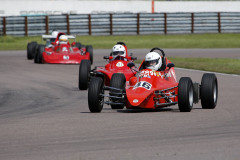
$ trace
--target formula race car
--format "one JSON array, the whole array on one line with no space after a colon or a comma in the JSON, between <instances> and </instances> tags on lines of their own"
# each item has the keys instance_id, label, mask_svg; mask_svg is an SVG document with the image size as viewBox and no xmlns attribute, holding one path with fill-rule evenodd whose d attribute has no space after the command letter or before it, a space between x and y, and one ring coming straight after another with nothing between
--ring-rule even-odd
<instances>
[{"instance_id":1,"label":"formula race car","mask_svg":"<svg viewBox=\"0 0 240 160\"><path fill-rule=\"evenodd\" d=\"M78 42L72 42L71 44L67 41L65 43L61 43L61 39L60 38L64 35L66 39L75 39L75 36L67 35L64 34L66 33L61 32L57 32L57 35L42 35L42 39L46 41L46 45L42 45L35 42L28 43L27 50L27 58L29 59L33 59L34 57L34 62L37 63L53 63L74 64L78 64L84 59L90 60L90 61L92 65L93 59L93 50L92 46L85 46Z\"/></svg>"},{"instance_id":2,"label":"formula race car","mask_svg":"<svg viewBox=\"0 0 240 160\"><path fill-rule=\"evenodd\" d=\"M180 78L179 83L177 82L174 68L174 64L167 59L163 50L159 48L154 48L149 52L156 51L160 51L162 55L162 67L157 71L145 68L144 64L145 58L139 67L137 72L134 76L130 78L129 82L126 82L126 79L124 75L120 73L113 74L112 78L110 82L110 86L104 86L104 80L100 77L93 77L90 82L89 86L88 95L88 102L89 108L91 112L101 112L104 104L111 105L112 109L123 109L125 105L127 109L154 109L161 108L177 104L180 112L190 112L193 106L193 103L198 103L201 99L201 104L203 109L213 109L216 107L218 96L218 84L216 75L211 73L205 73L202 77L201 84L192 82L191 78L185 77ZM128 67L134 70L136 70L134 63L128 63ZM104 94L107 89L110 95ZM108 101L104 101L104 97L107 97Z\"/></svg>"},{"instance_id":3,"label":"formula race car","mask_svg":"<svg viewBox=\"0 0 240 160\"><path fill-rule=\"evenodd\" d=\"M104 85L110 86L110 80L113 74L116 73L123 73L127 80L131 79L129 78L135 75L135 71L133 71L126 65L130 62L132 62L138 58L130 56L129 56L127 51L127 47L125 43L123 42L118 42L116 46L124 47L123 50L125 51L124 56L120 55L112 55L113 53L109 54L111 55L102 57L110 62L104 66L98 66L91 70L90 62L87 60L83 60L80 65L79 68L79 81L78 86L80 90L84 90L88 89L88 86L91 78L94 77L101 77L104 81Z\"/></svg>"}]
</instances>

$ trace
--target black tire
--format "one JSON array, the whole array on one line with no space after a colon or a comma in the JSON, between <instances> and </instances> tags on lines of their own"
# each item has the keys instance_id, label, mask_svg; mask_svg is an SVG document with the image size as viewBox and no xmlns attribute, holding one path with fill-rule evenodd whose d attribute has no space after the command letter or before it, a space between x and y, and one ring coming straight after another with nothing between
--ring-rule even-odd
<instances>
[{"instance_id":1,"label":"black tire","mask_svg":"<svg viewBox=\"0 0 240 160\"><path fill-rule=\"evenodd\" d=\"M88 93L88 103L89 109L90 111L95 113L97 112L101 112L103 107L104 101L104 96L103 96L99 94L104 94L103 85L104 87L103 80L103 79L99 77L92 77L90 83Z\"/></svg>"},{"instance_id":2,"label":"black tire","mask_svg":"<svg viewBox=\"0 0 240 160\"><path fill-rule=\"evenodd\" d=\"M178 104L180 112L190 112L193 106L193 84L191 78L187 77L182 77L179 82L178 89Z\"/></svg>"},{"instance_id":3,"label":"black tire","mask_svg":"<svg viewBox=\"0 0 240 160\"><path fill-rule=\"evenodd\" d=\"M79 67L79 81L78 86L79 90L87 90L88 88L90 78L91 62L88 60L82 60Z\"/></svg>"},{"instance_id":4,"label":"black tire","mask_svg":"<svg viewBox=\"0 0 240 160\"><path fill-rule=\"evenodd\" d=\"M82 45L80 44L82 43L76 42L75 47L76 47L80 50Z\"/></svg>"},{"instance_id":5,"label":"black tire","mask_svg":"<svg viewBox=\"0 0 240 160\"><path fill-rule=\"evenodd\" d=\"M121 89L125 89L126 82L126 78L125 78L124 74L118 73L114 73L111 78L110 83L110 87L118 88ZM120 93L120 91L112 89L110 89L110 95L113 96L121 97L121 95L117 94L113 94L116 93ZM114 109L123 109L124 107L124 105L120 105L122 104L118 105L111 105L111 108ZM111 101L113 102L117 102L120 100L117 98L111 98Z\"/></svg>"},{"instance_id":6,"label":"black tire","mask_svg":"<svg viewBox=\"0 0 240 160\"><path fill-rule=\"evenodd\" d=\"M38 45L37 42L32 42L33 46L32 50L32 54L33 58L35 57L36 53L36 49Z\"/></svg>"},{"instance_id":7,"label":"black tire","mask_svg":"<svg viewBox=\"0 0 240 160\"><path fill-rule=\"evenodd\" d=\"M86 52L89 52L90 56L90 59L92 65L93 63L93 47L91 45L87 45L86 48Z\"/></svg>"},{"instance_id":8,"label":"black tire","mask_svg":"<svg viewBox=\"0 0 240 160\"><path fill-rule=\"evenodd\" d=\"M27 59L29 60L33 59L33 53L32 53L34 45L33 42L31 42L27 44Z\"/></svg>"},{"instance_id":9,"label":"black tire","mask_svg":"<svg viewBox=\"0 0 240 160\"><path fill-rule=\"evenodd\" d=\"M38 45L38 53L37 51L38 57L38 63L42 63L43 59L42 53L45 51L45 45Z\"/></svg>"},{"instance_id":10,"label":"black tire","mask_svg":"<svg viewBox=\"0 0 240 160\"><path fill-rule=\"evenodd\" d=\"M201 83L200 92L201 104L203 109L214 109L216 107L218 98L218 83L216 75L211 73L205 73L202 78Z\"/></svg>"}]
</instances>

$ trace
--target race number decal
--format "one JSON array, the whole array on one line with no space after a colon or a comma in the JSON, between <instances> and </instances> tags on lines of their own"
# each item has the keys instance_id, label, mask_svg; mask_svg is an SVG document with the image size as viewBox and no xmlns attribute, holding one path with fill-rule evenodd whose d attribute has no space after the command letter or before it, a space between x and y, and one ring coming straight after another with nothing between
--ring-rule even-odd
<instances>
[{"instance_id":1,"label":"race number decal","mask_svg":"<svg viewBox=\"0 0 240 160\"><path fill-rule=\"evenodd\" d=\"M65 60L69 60L69 56L64 55L63 58Z\"/></svg>"},{"instance_id":2,"label":"race number decal","mask_svg":"<svg viewBox=\"0 0 240 160\"><path fill-rule=\"evenodd\" d=\"M125 65L121 62L119 62L115 65L118 67L123 67Z\"/></svg>"},{"instance_id":3,"label":"race number decal","mask_svg":"<svg viewBox=\"0 0 240 160\"><path fill-rule=\"evenodd\" d=\"M148 90L150 90L152 86L151 84L145 81L140 81L142 82L139 82L135 85L133 89L139 88L140 87L144 88Z\"/></svg>"}]
</instances>

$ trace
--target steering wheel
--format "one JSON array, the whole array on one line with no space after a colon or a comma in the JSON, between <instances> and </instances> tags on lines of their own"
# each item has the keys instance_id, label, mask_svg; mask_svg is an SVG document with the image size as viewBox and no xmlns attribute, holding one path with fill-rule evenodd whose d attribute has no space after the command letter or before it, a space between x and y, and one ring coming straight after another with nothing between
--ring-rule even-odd
<instances>
[{"instance_id":1,"label":"steering wheel","mask_svg":"<svg viewBox=\"0 0 240 160\"><path fill-rule=\"evenodd\" d=\"M158 70L162 71L166 69L166 63L165 54L163 50L157 47L153 48L149 51L152 52L156 50L160 51L162 55L162 65L160 69Z\"/></svg>"}]
</instances>

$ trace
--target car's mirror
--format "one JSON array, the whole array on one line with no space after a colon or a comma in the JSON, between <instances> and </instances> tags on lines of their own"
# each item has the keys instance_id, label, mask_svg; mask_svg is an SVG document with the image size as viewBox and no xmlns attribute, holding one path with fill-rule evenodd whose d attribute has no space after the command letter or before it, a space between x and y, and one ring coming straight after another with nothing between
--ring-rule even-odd
<instances>
[{"instance_id":1,"label":"car's mirror","mask_svg":"<svg viewBox=\"0 0 240 160\"><path fill-rule=\"evenodd\" d=\"M137 60L137 57L131 57L132 60Z\"/></svg>"},{"instance_id":2,"label":"car's mirror","mask_svg":"<svg viewBox=\"0 0 240 160\"><path fill-rule=\"evenodd\" d=\"M168 63L167 66L169 69L175 66L173 63Z\"/></svg>"},{"instance_id":3,"label":"car's mirror","mask_svg":"<svg viewBox=\"0 0 240 160\"><path fill-rule=\"evenodd\" d=\"M109 59L109 56L104 56L103 58L105 59Z\"/></svg>"},{"instance_id":4,"label":"car's mirror","mask_svg":"<svg viewBox=\"0 0 240 160\"><path fill-rule=\"evenodd\" d=\"M127 65L129 68L136 66L135 65L133 62L129 62Z\"/></svg>"},{"instance_id":5,"label":"car's mirror","mask_svg":"<svg viewBox=\"0 0 240 160\"><path fill-rule=\"evenodd\" d=\"M52 45L54 45L54 42L51 42Z\"/></svg>"}]
</instances>

